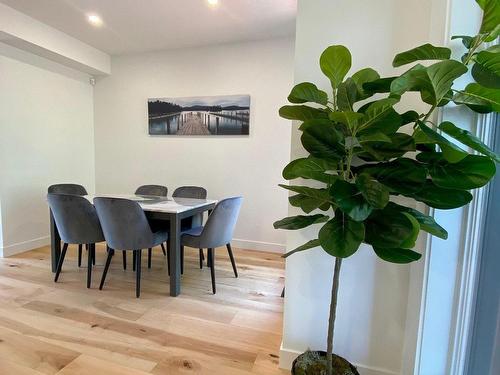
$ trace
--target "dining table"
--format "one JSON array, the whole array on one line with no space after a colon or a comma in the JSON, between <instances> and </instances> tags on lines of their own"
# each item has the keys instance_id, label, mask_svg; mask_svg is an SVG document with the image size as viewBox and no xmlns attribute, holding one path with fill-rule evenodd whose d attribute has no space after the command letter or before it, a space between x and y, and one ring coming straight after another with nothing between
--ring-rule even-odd
<instances>
[{"instance_id":1,"label":"dining table","mask_svg":"<svg viewBox=\"0 0 500 375\"><path fill-rule=\"evenodd\" d=\"M137 202L144 211L148 219L154 220L164 224L169 233L168 239L170 251L170 295L175 297L179 295L181 290L181 264L180 239L182 234L181 227L181 220L208 211L209 215L215 206L218 200L206 199L200 199L173 197L165 197L138 195L108 194L100 195L87 195L85 196L91 203L95 197L108 197L129 199ZM51 260L52 272L56 271L58 261L61 254L61 239L55 222L52 214L50 211Z\"/></svg>"}]
</instances>

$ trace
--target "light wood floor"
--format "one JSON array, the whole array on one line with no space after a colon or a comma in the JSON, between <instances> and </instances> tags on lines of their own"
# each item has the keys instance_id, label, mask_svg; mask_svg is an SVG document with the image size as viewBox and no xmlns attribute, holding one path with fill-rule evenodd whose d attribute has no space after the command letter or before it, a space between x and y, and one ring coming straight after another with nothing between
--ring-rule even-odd
<instances>
[{"instance_id":1,"label":"light wood floor","mask_svg":"<svg viewBox=\"0 0 500 375\"><path fill-rule=\"evenodd\" d=\"M48 246L13 257L0 260L0 374L27 375L43 374L80 375L198 374L237 375L259 374L264 375L287 374L277 367L282 325L282 301L280 294L283 286L284 262L277 254L234 249L240 275L238 279L234 278L225 248L216 249L217 294L212 296L209 269L200 270L196 250L186 248L185 274L182 278L182 294L175 298L170 297L165 259L160 248L154 249L153 268L149 271L143 255L142 292L140 300L135 298L135 275L131 270L123 271L120 253L114 257L103 292L97 289L104 263L104 248L98 248L91 290L85 288L86 268L77 268L75 246L69 249L58 284L54 284L50 269L50 252ZM130 253L128 265L132 265Z\"/></svg>"}]
</instances>

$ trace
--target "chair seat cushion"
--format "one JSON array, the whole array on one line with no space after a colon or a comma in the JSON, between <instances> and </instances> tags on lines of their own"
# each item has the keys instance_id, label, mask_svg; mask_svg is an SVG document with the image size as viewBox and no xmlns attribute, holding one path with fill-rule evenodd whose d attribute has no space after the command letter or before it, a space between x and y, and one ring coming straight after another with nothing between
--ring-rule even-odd
<instances>
[{"instance_id":1,"label":"chair seat cushion","mask_svg":"<svg viewBox=\"0 0 500 375\"><path fill-rule=\"evenodd\" d=\"M159 230L155 232L153 232L153 242L154 242L153 246L157 246L167 241L168 239L168 231L164 230Z\"/></svg>"},{"instance_id":2,"label":"chair seat cushion","mask_svg":"<svg viewBox=\"0 0 500 375\"><path fill-rule=\"evenodd\" d=\"M200 236L203 230L203 226L199 226L183 231L181 238L181 243L182 245L191 247L196 248L200 248L199 244Z\"/></svg>"}]
</instances>

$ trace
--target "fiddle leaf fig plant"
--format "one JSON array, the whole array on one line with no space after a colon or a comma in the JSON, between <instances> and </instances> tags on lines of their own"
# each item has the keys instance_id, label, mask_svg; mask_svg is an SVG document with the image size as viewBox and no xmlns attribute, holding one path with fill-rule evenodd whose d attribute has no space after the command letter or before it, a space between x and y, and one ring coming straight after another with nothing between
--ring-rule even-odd
<instances>
[{"instance_id":1,"label":"fiddle leaf fig plant","mask_svg":"<svg viewBox=\"0 0 500 375\"><path fill-rule=\"evenodd\" d=\"M315 183L279 185L293 193L289 198L290 204L301 209L306 215L290 216L274 223L275 228L293 230L301 229L311 225L321 225L317 237L289 252L285 256L319 247L335 259L327 347L327 373L332 375L332 347L340 268L342 260L354 254L363 243L369 245L380 259L394 263L410 263L422 258L414 249L420 230L446 240L447 232L430 216L413 208L416 200L436 209L454 209L468 204L474 198L469 191L486 185L494 176L500 157L476 136L448 121L435 124L433 116L438 108L453 103L479 113L500 112L500 46L485 47L485 43L496 40L500 32L500 2L496 0L476 0L484 14L479 34L472 36L455 36L463 42L464 53L460 60L453 59L449 48L426 44L395 55L393 67L408 66L403 74L382 78L372 67L351 72L351 53L342 45L328 46L320 56L319 67L332 84L328 93L309 82L298 83L291 91L288 100L291 104L283 106L279 112L281 117L300 122L301 142L309 156L291 161L283 170L285 180L304 179ZM410 92L417 92L428 108L422 114L416 110L398 111L395 106ZM462 89L455 89L454 82L469 72L474 80Z\"/></svg>"}]
</instances>

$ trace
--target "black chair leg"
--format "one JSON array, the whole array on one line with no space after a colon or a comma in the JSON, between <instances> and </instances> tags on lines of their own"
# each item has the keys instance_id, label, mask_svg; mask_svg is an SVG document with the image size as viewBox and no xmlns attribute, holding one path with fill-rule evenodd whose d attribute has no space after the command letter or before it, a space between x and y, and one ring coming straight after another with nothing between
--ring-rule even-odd
<instances>
[{"instance_id":1,"label":"black chair leg","mask_svg":"<svg viewBox=\"0 0 500 375\"><path fill-rule=\"evenodd\" d=\"M203 249L199 249L199 261L200 269L203 269L203 262L204 258Z\"/></svg>"},{"instance_id":2,"label":"black chair leg","mask_svg":"<svg viewBox=\"0 0 500 375\"><path fill-rule=\"evenodd\" d=\"M204 254L203 249L199 249L201 252L201 257L204 262L205 258Z\"/></svg>"},{"instance_id":3,"label":"black chair leg","mask_svg":"<svg viewBox=\"0 0 500 375\"><path fill-rule=\"evenodd\" d=\"M93 263L93 247L94 249L95 244L91 244L90 246L89 244L88 257L87 276L87 288L90 288L91 286L92 265Z\"/></svg>"},{"instance_id":4,"label":"black chair leg","mask_svg":"<svg viewBox=\"0 0 500 375\"><path fill-rule=\"evenodd\" d=\"M142 250L136 250L136 296L138 299L140 296L140 287L141 269L141 256Z\"/></svg>"},{"instance_id":5,"label":"black chair leg","mask_svg":"<svg viewBox=\"0 0 500 375\"><path fill-rule=\"evenodd\" d=\"M184 270L184 246L181 245L180 251L181 261L181 275L183 274Z\"/></svg>"},{"instance_id":6,"label":"black chair leg","mask_svg":"<svg viewBox=\"0 0 500 375\"><path fill-rule=\"evenodd\" d=\"M148 248L148 269L151 269L151 262L152 252L152 248Z\"/></svg>"},{"instance_id":7,"label":"black chair leg","mask_svg":"<svg viewBox=\"0 0 500 375\"><path fill-rule=\"evenodd\" d=\"M63 262L67 251L68 245L67 243L64 243L63 247L59 260L56 271L56 276L55 274L54 282L57 282L61 271Z\"/></svg>"},{"instance_id":8,"label":"black chair leg","mask_svg":"<svg viewBox=\"0 0 500 375\"><path fill-rule=\"evenodd\" d=\"M162 251L164 256L166 256L166 252L165 247L163 243L161 243L161 245Z\"/></svg>"},{"instance_id":9,"label":"black chair leg","mask_svg":"<svg viewBox=\"0 0 500 375\"><path fill-rule=\"evenodd\" d=\"M127 258L126 251L124 250L122 251L123 263L123 269L126 270L127 268Z\"/></svg>"},{"instance_id":10,"label":"black chair leg","mask_svg":"<svg viewBox=\"0 0 500 375\"><path fill-rule=\"evenodd\" d=\"M285 296L285 287L283 287L281 294L281 298L284 298Z\"/></svg>"},{"instance_id":11,"label":"black chair leg","mask_svg":"<svg viewBox=\"0 0 500 375\"><path fill-rule=\"evenodd\" d=\"M136 260L137 254L135 250L133 252L133 271L136 271Z\"/></svg>"},{"instance_id":12,"label":"black chair leg","mask_svg":"<svg viewBox=\"0 0 500 375\"><path fill-rule=\"evenodd\" d=\"M92 255L92 264L95 265L96 263L96 255L95 244L92 244L91 247L92 251L91 249Z\"/></svg>"},{"instance_id":13,"label":"black chair leg","mask_svg":"<svg viewBox=\"0 0 500 375\"><path fill-rule=\"evenodd\" d=\"M216 294L215 272L215 253L213 248L209 248L208 251L208 257L211 269L211 278L213 294Z\"/></svg>"},{"instance_id":14,"label":"black chair leg","mask_svg":"<svg viewBox=\"0 0 500 375\"><path fill-rule=\"evenodd\" d=\"M108 253L104 269L101 280L99 288L99 290L102 290L107 274L111 261L112 258L114 254L114 250L109 248L108 249Z\"/></svg>"},{"instance_id":15,"label":"black chair leg","mask_svg":"<svg viewBox=\"0 0 500 375\"><path fill-rule=\"evenodd\" d=\"M82 255L82 248L83 248L82 244L79 244L78 247L78 267L81 267Z\"/></svg>"},{"instance_id":16,"label":"black chair leg","mask_svg":"<svg viewBox=\"0 0 500 375\"><path fill-rule=\"evenodd\" d=\"M232 250L230 243L229 243L226 245L231 262L234 273L236 278L238 278L238 274L237 269L234 258Z\"/></svg>"}]
</instances>

